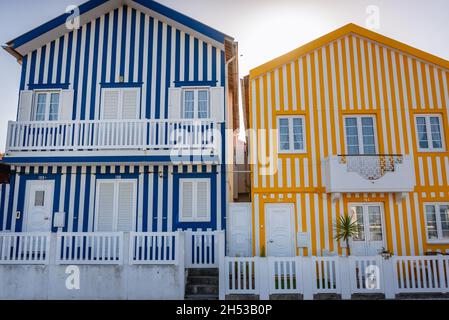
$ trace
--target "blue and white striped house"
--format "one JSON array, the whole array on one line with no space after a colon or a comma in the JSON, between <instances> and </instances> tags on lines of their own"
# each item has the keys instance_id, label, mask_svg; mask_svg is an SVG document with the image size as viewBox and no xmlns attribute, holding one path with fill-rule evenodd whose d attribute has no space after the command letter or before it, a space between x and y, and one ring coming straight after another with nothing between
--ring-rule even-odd
<instances>
[{"instance_id":1,"label":"blue and white striped house","mask_svg":"<svg viewBox=\"0 0 449 320\"><path fill-rule=\"evenodd\" d=\"M225 161L233 141L226 141L225 129L232 128L232 115L239 108L234 104L238 82L233 71L237 66L237 45L232 38L204 24L153 1L147 0L91 0L69 13L64 14L9 42L4 48L21 63L20 99L16 121L9 122L6 152L2 162L11 166L10 184L0 186L0 231L15 232L112 232L116 231L169 232L181 229L225 230L227 203L232 197L232 182L227 175Z\"/></svg>"}]
</instances>

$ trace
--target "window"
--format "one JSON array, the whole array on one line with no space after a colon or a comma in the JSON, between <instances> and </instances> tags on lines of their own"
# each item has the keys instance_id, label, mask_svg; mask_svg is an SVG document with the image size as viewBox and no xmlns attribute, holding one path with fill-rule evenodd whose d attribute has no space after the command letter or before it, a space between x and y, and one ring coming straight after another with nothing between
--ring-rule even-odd
<instances>
[{"instance_id":1,"label":"window","mask_svg":"<svg viewBox=\"0 0 449 320\"><path fill-rule=\"evenodd\" d=\"M32 118L36 121L55 121L59 119L60 99L60 92L47 92L39 91L35 93L35 105Z\"/></svg>"},{"instance_id":2,"label":"window","mask_svg":"<svg viewBox=\"0 0 449 320\"><path fill-rule=\"evenodd\" d=\"M96 203L96 231L102 231L106 232L117 231L129 232L134 230L134 223L136 208L136 181L129 179L110 179L106 180L97 180Z\"/></svg>"},{"instance_id":3,"label":"window","mask_svg":"<svg viewBox=\"0 0 449 320\"><path fill-rule=\"evenodd\" d=\"M34 206L37 207L44 207L45 203L45 191L40 190L35 192L35 197Z\"/></svg>"},{"instance_id":4,"label":"window","mask_svg":"<svg viewBox=\"0 0 449 320\"><path fill-rule=\"evenodd\" d=\"M304 130L305 118L302 116L278 117L278 136L279 152L286 153L305 153Z\"/></svg>"},{"instance_id":5,"label":"window","mask_svg":"<svg viewBox=\"0 0 449 320\"><path fill-rule=\"evenodd\" d=\"M186 119L205 119L210 117L209 94L209 89L185 89L183 92L183 106L182 117Z\"/></svg>"},{"instance_id":6,"label":"window","mask_svg":"<svg viewBox=\"0 0 449 320\"><path fill-rule=\"evenodd\" d=\"M349 116L344 118L346 140L346 144L347 154L351 155L366 154L375 154L377 149L376 146L375 120L373 116Z\"/></svg>"},{"instance_id":7,"label":"window","mask_svg":"<svg viewBox=\"0 0 449 320\"><path fill-rule=\"evenodd\" d=\"M180 194L179 217L179 222L209 222L211 218L211 212L210 204L211 200L210 195L210 179L180 179Z\"/></svg>"},{"instance_id":8,"label":"window","mask_svg":"<svg viewBox=\"0 0 449 320\"><path fill-rule=\"evenodd\" d=\"M442 133L442 123L440 115L420 115L416 117L416 126L418 146L418 151L444 151L444 143Z\"/></svg>"},{"instance_id":9,"label":"window","mask_svg":"<svg viewBox=\"0 0 449 320\"><path fill-rule=\"evenodd\" d=\"M449 203L430 203L425 205L425 213L426 221L427 237L429 242L449 241Z\"/></svg>"},{"instance_id":10,"label":"window","mask_svg":"<svg viewBox=\"0 0 449 320\"><path fill-rule=\"evenodd\" d=\"M139 118L140 104L140 89L136 88L106 88L102 90L103 94L102 101L102 119L110 120L119 119L135 119Z\"/></svg>"}]
</instances>

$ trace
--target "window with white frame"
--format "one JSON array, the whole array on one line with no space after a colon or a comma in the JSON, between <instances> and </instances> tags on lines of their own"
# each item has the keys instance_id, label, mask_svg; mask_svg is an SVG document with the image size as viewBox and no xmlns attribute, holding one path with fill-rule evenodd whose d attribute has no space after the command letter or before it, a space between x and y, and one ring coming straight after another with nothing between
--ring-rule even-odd
<instances>
[{"instance_id":1,"label":"window with white frame","mask_svg":"<svg viewBox=\"0 0 449 320\"><path fill-rule=\"evenodd\" d=\"M55 121L59 119L60 99L60 91L35 91L35 99L33 112L32 119L36 121Z\"/></svg>"},{"instance_id":2,"label":"window with white frame","mask_svg":"<svg viewBox=\"0 0 449 320\"><path fill-rule=\"evenodd\" d=\"M351 155L368 154L376 154L377 147L376 146L376 139L375 120L374 116L345 116L344 119L346 142L346 148L347 154Z\"/></svg>"},{"instance_id":3,"label":"window with white frame","mask_svg":"<svg viewBox=\"0 0 449 320\"><path fill-rule=\"evenodd\" d=\"M96 198L96 210L95 231L105 231L103 232L119 231L128 232L134 230L134 220L136 216L136 204L137 184L135 179L97 179Z\"/></svg>"},{"instance_id":4,"label":"window with white frame","mask_svg":"<svg viewBox=\"0 0 449 320\"><path fill-rule=\"evenodd\" d=\"M442 125L441 115L418 115L415 117L416 121L416 126L418 146L418 151L444 151L444 145Z\"/></svg>"},{"instance_id":5,"label":"window with white frame","mask_svg":"<svg viewBox=\"0 0 449 320\"><path fill-rule=\"evenodd\" d=\"M182 117L186 119L203 119L210 118L210 95L208 89L189 88L183 90L183 100Z\"/></svg>"},{"instance_id":6,"label":"window with white frame","mask_svg":"<svg viewBox=\"0 0 449 320\"><path fill-rule=\"evenodd\" d=\"M209 222L211 219L211 192L210 179L180 179L179 222Z\"/></svg>"},{"instance_id":7,"label":"window with white frame","mask_svg":"<svg viewBox=\"0 0 449 320\"><path fill-rule=\"evenodd\" d=\"M140 103L140 88L102 88L102 107L101 118L106 120L125 119L139 119Z\"/></svg>"},{"instance_id":8,"label":"window with white frame","mask_svg":"<svg viewBox=\"0 0 449 320\"><path fill-rule=\"evenodd\" d=\"M290 116L284 117L278 117L278 146L279 152L284 153L305 153L305 120L304 116Z\"/></svg>"},{"instance_id":9,"label":"window with white frame","mask_svg":"<svg viewBox=\"0 0 449 320\"><path fill-rule=\"evenodd\" d=\"M427 237L430 242L435 241L449 241L449 203L426 203L425 206L425 213L426 221Z\"/></svg>"}]
</instances>

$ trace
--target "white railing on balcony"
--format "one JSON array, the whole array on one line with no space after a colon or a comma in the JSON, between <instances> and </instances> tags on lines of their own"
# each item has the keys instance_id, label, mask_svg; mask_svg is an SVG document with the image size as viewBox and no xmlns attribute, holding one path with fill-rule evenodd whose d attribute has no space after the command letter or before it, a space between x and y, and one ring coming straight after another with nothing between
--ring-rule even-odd
<instances>
[{"instance_id":1,"label":"white railing on balcony","mask_svg":"<svg viewBox=\"0 0 449 320\"><path fill-rule=\"evenodd\" d=\"M50 233L0 233L0 264L48 264L49 260L50 237Z\"/></svg>"},{"instance_id":2,"label":"white railing on balcony","mask_svg":"<svg viewBox=\"0 0 449 320\"><path fill-rule=\"evenodd\" d=\"M123 258L123 232L87 232L85 233L57 233L56 264L122 264Z\"/></svg>"},{"instance_id":3,"label":"white railing on balcony","mask_svg":"<svg viewBox=\"0 0 449 320\"><path fill-rule=\"evenodd\" d=\"M129 265L147 264L173 264L177 265L179 262L179 232L153 232L149 233L145 232L132 232L130 235L130 242Z\"/></svg>"},{"instance_id":4,"label":"white railing on balcony","mask_svg":"<svg viewBox=\"0 0 449 320\"><path fill-rule=\"evenodd\" d=\"M415 179L412 160L410 156L400 155L339 155L329 157L324 161L324 165L326 192L330 193L353 192L408 192L413 191L415 184Z\"/></svg>"},{"instance_id":5,"label":"white railing on balcony","mask_svg":"<svg viewBox=\"0 0 449 320\"><path fill-rule=\"evenodd\" d=\"M125 150L169 149L178 148L200 149L213 147L220 139L216 136L220 134L218 123L210 120L168 120L162 119L154 120L145 119L141 120L94 120L56 121L38 122L34 121L22 122L9 122L6 152L19 151L62 151L66 150L81 151L120 149Z\"/></svg>"}]
</instances>

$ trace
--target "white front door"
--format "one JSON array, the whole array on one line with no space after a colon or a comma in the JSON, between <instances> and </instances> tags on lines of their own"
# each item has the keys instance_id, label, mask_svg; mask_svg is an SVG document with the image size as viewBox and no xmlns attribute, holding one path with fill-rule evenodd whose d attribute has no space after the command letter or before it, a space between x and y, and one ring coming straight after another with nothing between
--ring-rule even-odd
<instances>
[{"instance_id":1,"label":"white front door","mask_svg":"<svg viewBox=\"0 0 449 320\"><path fill-rule=\"evenodd\" d=\"M266 240L267 256L284 257L291 257L295 256L294 227L294 220L293 215L294 209L293 204L267 204L265 208Z\"/></svg>"},{"instance_id":2,"label":"white front door","mask_svg":"<svg viewBox=\"0 0 449 320\"><path fill-rule=\"evenodd\" d=\"M49 232L51 229L51 225L53 209L54 184L53 180L44 181L38 180L33 181L27 181L26 186L26 194L24 216L24 226L23 231L30 232Z\"/></svg>"},{"instance_id":3,"label":"white front door","mask_svg":"<svg viewBox=\"0 0 449 320\"><path fill-rule=\"evenodd\" d=\"M251 203L232 203L229 207L228 224L227 228L228 244L228 255L235 257L237 256L242 257L246 257L251 256Z\"/></svg>"},{"instance_id":4,"label":"white front door","mask_svg":"<svg viewBox=\"0 0 449 320\"><path fill-rule=\"evenodd\" d=\"M385 247L384 228L383 205L376 203L353 203L349 205L349 212L355 222L356 220L358 232L356 236L350 241L351 251L351 255L362 256L374 256L379 255L380 250Z\"/></svg>"}]
</instances>

